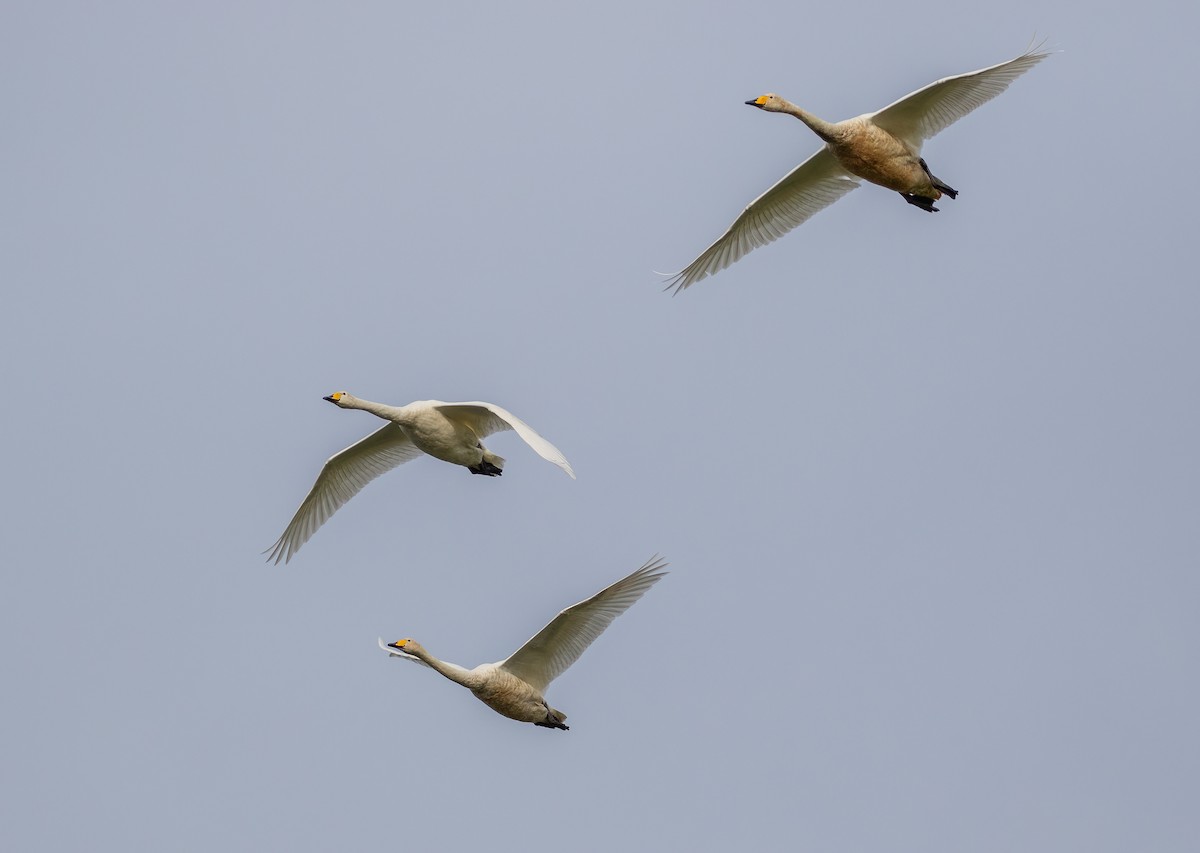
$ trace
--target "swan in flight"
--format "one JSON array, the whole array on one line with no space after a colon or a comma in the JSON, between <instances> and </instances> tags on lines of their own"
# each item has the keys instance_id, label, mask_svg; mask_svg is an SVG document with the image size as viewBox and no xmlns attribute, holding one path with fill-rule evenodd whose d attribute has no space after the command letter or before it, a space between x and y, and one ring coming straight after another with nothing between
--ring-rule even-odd
<instances>
[{"instance_id":1,"label":"swan in flight","mask_svg":"<svg viewBox=\"0 0 1200 853\"><path fill-rule=\"evenodd\" d=\"M943 78L877 111L836 123L828 123L773 93L744 102L768 112L784 113L799 119L826 143L820 150L749 204L724 234L683 270L671 276L665 287L677 293L704 278L724 269L751 251L772 242L860 185L860 178L898 192L909 203L927 212L938 212L933 203L944 195L955 198L958 192L933 175L920 155L923 142L1005 90L1012 82L1050 54L1034 47L1012 60L964 74Z\"/></svg>"},{"instance_id":2,"label":"swan in flight","mask_svg":"<svg viewBox=\"0 0 1200 853\"><path fill-rule=\"evenodd\" d=\"M362 400L342 391L322 398L344 409L362 409L390 422L385 426L327 459L313 487L276 543L269 550L267 561L287 562L325 521L372 480L423 453L467 468L474 475L501 476L505 459L487 450L480 441L493 433L513 429L536 452L575 479L573 469L560 451L515 415L494 404L483 402L463 402L419 401L398 407Z\"/></svg>"},{"instance_id":3,"label":"swan in flight","mask_svg":"<svg viewBox=\"0 0 1200 853\"><path fill-rule=\"evenodd\" d=\"M379 646L390 655L417 662L433 669L449 679L471 690L475 696L497 712L512 719L554 729L568 730L565 714L549 706L543 697L548 685L572 665L613 620L627 609L666 574L666 563L656 556L636 571L587 599L564 609L538 633L504 661L482 664L470 669L436 659L414 640L404 639L386 645L380 637Z\"/></svg>"}]
</instances>

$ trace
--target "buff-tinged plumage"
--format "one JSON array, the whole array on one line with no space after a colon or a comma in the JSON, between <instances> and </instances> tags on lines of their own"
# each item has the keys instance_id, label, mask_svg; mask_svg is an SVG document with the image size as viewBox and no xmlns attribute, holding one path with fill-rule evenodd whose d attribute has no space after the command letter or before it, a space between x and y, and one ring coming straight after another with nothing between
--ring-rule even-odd
<instances>
[{"instance_id":1,"label":"buff-tinged plumage","mask_svg":"<svg viewBox=\"0 0 1200 853\"><path fill-rule=\"evenodd\" d=\"M879 110L840 122L826 122L774 93L745 102L765 111L792 115L803 122L826 143L823 147L746 207L725 233L684 269L670 277L666 285L676 293L729 266L748 253L775 240L859 186L862 179L898 192L912 205L933 213L939 210L932 204L944 195L955 197L958 192L933 175L920 157L923 142L1005 90L1016 79L1050 54L1033 48L1012 60L965 74L943 78Z\"/></svg>"},{"instance_id":2,"label":"buff-tinged plumage","mask_svg":"<svg viewBox=\"0 0 1200 853\"><path fill-rule=\"evenodd\" d=\"M449 679L469 689L479 699L504 717L545 727L566 730L564 713L551 707L543 696L550 682L572 665L613 620L627 609L666 574L664 561L655 557L640 568L586 600L565 609L519 649L502 662L482 664L470 669L435 658L413 639L403 639L387 645L381 638L378 645L390 655L415 661L433 669Z\"/></svg>"}]
</instances>

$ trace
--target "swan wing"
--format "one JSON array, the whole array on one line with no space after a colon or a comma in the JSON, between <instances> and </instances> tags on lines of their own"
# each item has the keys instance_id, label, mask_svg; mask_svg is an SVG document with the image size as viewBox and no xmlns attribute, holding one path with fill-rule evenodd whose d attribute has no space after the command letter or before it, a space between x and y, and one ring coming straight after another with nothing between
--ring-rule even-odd
<instances>
[{"instance_id":1,"label":"swan wing","mask_svg":"<svg viewBox=\"0 0 1200 853\"><path fill-rule=\"evenodd\" d=\"M519 677L541 692L545 691L549 683L574 663L584 651L608 626L612 621L640 598L646 591L667 573L663 570L667 563L656 556L636 571L586 600L564 609L554 619L499 666Z\"/></svg>"},{"instance_id":2,"label":"swan wing","mask_svg":"<svg viewBox=\"0 0 1200 853\"><path fill-rule=\"evenodd\" d=\"M702 279L726 268L754 249L766 245L782 236L860 185L859 180L840 165L825 146L802 163L747 206L724 234L684 269L672 275L666 283L666 289L673 289L677 293Z\"/></svg>"},{"instance_id":3,"label":"swan wing","mask_svg":"<svg viewBox=\"0 0 1200 853\"><path fill-rule=\"evenodd\" d=\"M439 403L434 406L446 417L469 425L480 439L484 438L496 432L512 429L533 449L543 458L558 466L574 480L575 475L569 463L560 451L523 421L500 406L484 402L463 402L459 403Z\"/></svg>"},{"instance_id":4,"label":"swan wing","mask_svg":"<svg viewBox=\"0 0 1200 853\"><path fill-rule=\"evenodd\" d=\"M267 561L287 562L327 519L372 480L421 454L396 423L389 423L380 429L329 458L325 463L315 483L281 536L269 550Z\"/></svg>"},{"instance_id":5,"label":"swan wing","mask_svg":"<svg viewBox=\"0 0 1200 853\"><path fill-rule=\"evenodd\" d=\"M1011 60L978 70L941 79L922 88L867 116L874 124L902 139L919 150L922 143L978 107L1005 91L1012 82L1050 54L1039 50L1040 45Z\"/></svg>"}]
</instances>

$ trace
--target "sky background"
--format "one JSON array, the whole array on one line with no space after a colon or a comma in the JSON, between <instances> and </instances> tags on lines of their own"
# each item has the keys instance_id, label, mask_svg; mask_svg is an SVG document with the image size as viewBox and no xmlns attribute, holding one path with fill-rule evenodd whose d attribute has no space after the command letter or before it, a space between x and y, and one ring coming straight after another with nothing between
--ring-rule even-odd
<instances>
[{"instance_id":1,"label":"sky background","mask_svg":"<svg viewBox=\"0 0 1200 853\"><path fill-rule=\"evenodd\" d=\"M1200 449L1200 298L1196 270L1197 11L1188 5L1066 2L857 4L613 2L603 4L5 3L0 7L0 255L4 436L0 847L9 850L580 850L1193 851L1200 833ZM832 121L876 109L936 79L1013 58L1036 36L1060 51L924 147L932 170L962 193L931 217L882 189L865 185L788 236L674 298L654 273L684 267L753 199L820 144L801 123L748 109L742 101L773 90ZM380 425L320 399L338 389L381 402L488 400L512 410L564 451L579 475L574 483L507 432L488 441L510 464L497 480L420 458L365 488L284 567L263 561L327 457ZM564 734L506 720L434 673L382 655L375 638L415 637L437 656L469 666L506 657L556 613L636 568L660 552L672 573L609 629L547 695L573 726Z\"/></svg>"}]
</instances>

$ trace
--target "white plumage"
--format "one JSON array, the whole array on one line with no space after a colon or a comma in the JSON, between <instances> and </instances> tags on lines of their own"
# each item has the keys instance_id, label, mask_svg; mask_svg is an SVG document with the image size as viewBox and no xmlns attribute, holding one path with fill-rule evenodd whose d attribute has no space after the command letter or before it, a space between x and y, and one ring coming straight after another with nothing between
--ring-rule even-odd
<instances>
[{"instance_id":1,"label":"white plumage","mask_svg":"<svg viewBox=\"0 0 1200 853\"><path fill-rule=\"evenodd\" d=\"M547 704L543 696L549 684L576 661L594 640L620 615L666 574L664 561L655 556L639 569L587 599L563 610L540 631L503 662L482 664L470 669L434 658L421 645L408 638L387 645L381 638L378 645L392 656L405 658L432 668L451 680L470 689L475 696L499 713L510 718L550 728L566 729L566 715Z\"/></svg>"},{"instance_id":2,"label":"white plumage","mask_svg":"<svg viewBox=\"0 0 1200 853\"><path fill-rule=\"evenodd\" d=\"M466 467L474 474L500 476L505 460L487 450L480 441L495 432L512 429L543 458L555 464L574 479L576 475L561 452L519 418L499 406L484 402L448 403L436 400L420 401L397 407L359 399L342 391L324 398L342 408L362 409L391 422L328 459L313 486L281 536L268 551L268 561L288 561L323 523L373 479L424 453Z\"/></svg>"}]
</instances>

